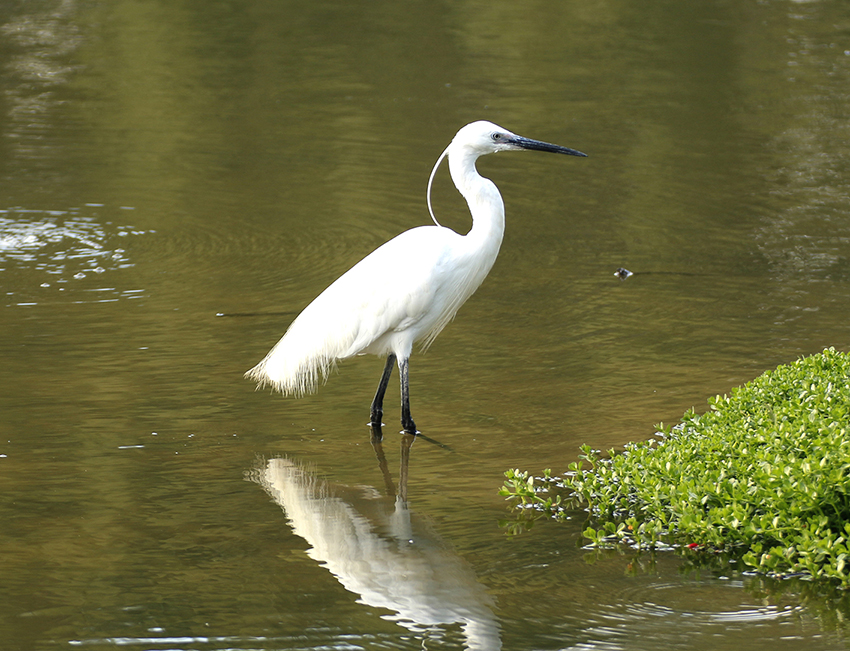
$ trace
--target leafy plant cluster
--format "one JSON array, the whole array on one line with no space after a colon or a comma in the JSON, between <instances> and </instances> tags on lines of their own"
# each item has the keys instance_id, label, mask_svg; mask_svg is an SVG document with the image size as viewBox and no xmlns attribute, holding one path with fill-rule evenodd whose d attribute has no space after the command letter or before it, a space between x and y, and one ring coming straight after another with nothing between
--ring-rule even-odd
<instances>
[{"instance_id":1,"label":"leafy plant cluster","mask_svg":"<svg viewBox=\"0 0 850 651\"><path fill-rule=\"evenodd\" d=\"M580 460L562 478L554 478L549 471L538 479L518 470L508 471L502 493L518 506L565 519L580 502L590 514L592 524L583 533L596 547L625 542L639 548L674 547L686 553L702 554L722 552L733 555L755 571L777 576L797 575L835 579L850 588L850 370L850 356L831 349L770 371L726 395L709 399L710 411L699 416L691 409L677 426L659 431L657 440L629 444L623 452L611 451L608 458L584 445Z\"/></svg>"}]
</instances>

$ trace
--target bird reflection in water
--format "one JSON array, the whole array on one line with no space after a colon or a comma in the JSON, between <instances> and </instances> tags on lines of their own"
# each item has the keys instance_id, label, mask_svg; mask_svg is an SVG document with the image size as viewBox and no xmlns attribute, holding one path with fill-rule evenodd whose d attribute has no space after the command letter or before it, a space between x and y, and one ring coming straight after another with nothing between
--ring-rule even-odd
<instances>
[{"instance_id":1,"label":"bird reflection in water","mask_svg":"<svg viewBox=\"0 0 850 651\"><path fill-rule=\"evenodd\" d=\"M328 569L347 590L358 595L361 603L395 612L384 617L425 638L441 638L444 633L440 626L460 624L465 638L466 648L472 651L493 651L501 648L499 625L492 611L493 602L467 563L448 546L427 523L410 511L407 500L408 473L411 445L417 436L405 433L401 443L401 464L398 487L394 486L380 438L373 435L372 442L383 477L388 497L362 486L331 485L289 458L273 458L251 475L283 509L295 534L305 539L311 547L307 554Z\"/></svg>"}]
</instances>

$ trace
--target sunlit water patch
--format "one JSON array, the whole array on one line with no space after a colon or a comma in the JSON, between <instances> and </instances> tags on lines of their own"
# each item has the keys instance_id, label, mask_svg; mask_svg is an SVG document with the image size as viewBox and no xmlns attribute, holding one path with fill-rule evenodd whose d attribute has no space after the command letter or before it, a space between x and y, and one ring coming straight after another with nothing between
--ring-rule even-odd
<instances>
[{"instance_id":1,"label":"sunlit water patch","mask_svg":"<svg viewBox=\"0 0 850 651\"><path fill-rule=\"evenodd\" d=\"M112 286L109 273L134 266L124 247L129 239L153 232L138 230L131 226L104 222L89 214L101 206L94 204L88 204L81 209L55 210L34 210L19 208L0 210L0 267L4 280L3 284L7 305L28 306L45 302L68 301L60 292L73 291L71 302L99 302L135 298L142 295L142 290L131 288L123 289Z\"/></svg>"}]
</instances>

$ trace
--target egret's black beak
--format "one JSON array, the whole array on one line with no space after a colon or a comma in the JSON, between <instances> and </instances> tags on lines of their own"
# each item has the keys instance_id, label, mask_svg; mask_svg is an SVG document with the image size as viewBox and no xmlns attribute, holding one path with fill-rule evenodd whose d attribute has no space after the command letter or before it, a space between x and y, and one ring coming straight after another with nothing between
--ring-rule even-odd
<instances>
[{"instance_id":1,"label":"egret's black beak","mask_svg":"<svg viewBox=\"0 0 850 651\"><path fill-rule=\"evenodd\" d=\"M553 144L517 136L511 139L511 143L523 149L534 150L583 157L588 157L585 153L572 149Z\"/></svg>"}]
</instances>

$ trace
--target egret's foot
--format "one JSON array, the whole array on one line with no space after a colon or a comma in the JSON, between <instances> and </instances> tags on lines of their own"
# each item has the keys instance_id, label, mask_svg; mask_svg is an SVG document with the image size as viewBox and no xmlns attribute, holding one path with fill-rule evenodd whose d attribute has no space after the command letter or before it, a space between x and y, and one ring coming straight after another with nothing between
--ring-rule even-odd
<instances>
[{"instance_id":1,"label":"egret's foot","mask_svg":"<svg viewBox=\"0 0 850 651\"><path fill-rule=\"evenodd\" d=\"M373 407L370 411L370 421L368 424L371 426L376 426L380 427L383 425L382 420L383 412L381 409L377 409Z\"/></svg>"},{"instance_id":2,"label":"egret's foot","mask_svg":"<svg viewBox=\"0 0 850 651\"><path fill-rule=\"evenodd\" d=\"M419 433L414 422L411 417L406 420L402 420L402 425L403 429L401 433L406 434L415 435Z\"/></svg>"}]
</instances>

